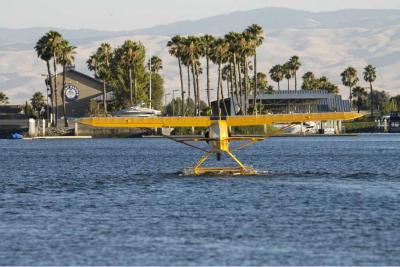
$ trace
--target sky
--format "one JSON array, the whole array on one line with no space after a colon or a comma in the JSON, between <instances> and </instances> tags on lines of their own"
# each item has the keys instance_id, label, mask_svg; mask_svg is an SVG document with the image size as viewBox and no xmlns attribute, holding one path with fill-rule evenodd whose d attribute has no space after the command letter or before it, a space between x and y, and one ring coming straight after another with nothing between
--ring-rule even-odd
<instances>
[{"instance_id":1,"label":"sky","mask_svg":"<svg viewBox=\"0 0 400 267\"><path fill-rule=\"evenodd\" d=\"M265 7L284 7L312 11L325 11L354 8L375 9L400 9L400 0L1 0L0 17L0 27L9 28L22 28L42 26L47 27L57 27L73 29L79 29L86 28L102 30L132 30L185 20L192 20L236 11L253 9Z\"/></svg>"}]
</instances>

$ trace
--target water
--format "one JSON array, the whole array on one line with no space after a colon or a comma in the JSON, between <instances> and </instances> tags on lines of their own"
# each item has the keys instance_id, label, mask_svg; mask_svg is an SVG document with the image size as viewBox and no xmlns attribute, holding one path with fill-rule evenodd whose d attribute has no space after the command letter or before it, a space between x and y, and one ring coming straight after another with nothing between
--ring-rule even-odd
<instances>
[{"instance_id":1,"label":"water","mask_svg":"<svg viewBox=\"0 0 400 267\"><path fill-rule=\"evenodd\" d=\"M238 153L239 158L260 170L270 171L266 175L254 177L180 177L177 173L184 167L192 165L200 153L168 140L156 139L116 139L61 141L22 141L0 140L0 265L249 265L400 265L400 135L364 135L359 137L298 138L274 138Z\"/></svg>"}]
</instances>

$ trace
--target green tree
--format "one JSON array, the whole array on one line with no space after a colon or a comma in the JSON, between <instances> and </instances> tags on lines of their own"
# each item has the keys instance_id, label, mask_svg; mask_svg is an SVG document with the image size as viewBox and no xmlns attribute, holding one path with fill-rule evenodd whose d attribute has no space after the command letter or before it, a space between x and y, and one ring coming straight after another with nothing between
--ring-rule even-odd
<instances>
[{"instance_id":1,"label":"green tree","mask_svg":"<svg viewBox=\"0 0 400 267\"><path fill-rule=\"evenodd\" d=\"M40 117L40 113L42 109L42 108L46 107L45 100L45 99L42 93L41 92L38 92L34 93L31 99L31 106L36 113L37 113L38 117Z\"/></svg>"},{"instance_id":2,"label":"green tree","mask_svg":"<svg viewBox=\"0 0 400 267\"><path fill-rule=\"evenodd\" d=\"M294 76L295 82L295 91L297 91L297 73L301 66L300 60L298 56L295 55L291 57L288 63L289 65L289 69L291 70L291 74Z\"/></svg>"},{"instance_id":3,"label":"green tree","mask_svg":"<svg viewBox=\"0 0 400 267\"><path fill-rule=\"evenodd\" d=\"M63 40L64 40L61 34L55 31L50 31L45 35L47 35L47 39L48 43L47 44L52 54L53 63L54 79L54 98L55 102L54 113L55 119L53 125L53 126L57 127L59 114L58 109L58 98L57 77L57 68L58 60L60 56L62 44Z\"/></svg>"},{"instance_id":4,"label":"green tree","mask_svg":"<svg viewBox=\"0 0 400 267\"><path fill-rule=\"evenodd\" d=\"M330 80L325 76L323 76L316 81L316 83L318 87L317 88L321 90L327 91L328 93L337 94L339 93L339 89L338 86L330 82Z\"/></svg>"},{"instance_id":5,"label":"green tree","mask_svg":"<svg viewBox=\"0 0 400 267\"><path fill-rule=\"evenodd\" d=\"M257 92L257 84L258 86L257 77L258 73L257 68L257 48L262 45L263 42L265 37L264 36L264 31L262 27L260 25L256 24L251 24L245 31L251 38L252 43L251 41L250 45L252 46L254 56L253 59L254 60L253 67L254 65L253 72L254 70L253 79L253 108L255 112L256 114L257 112L256 100Z\"/></svg>"},{"instance_id":6,"label":"green tree","mask_svg":"<svg viewBox=\"0 0 400 267\"><path fill-rule=\"evenodd\" d=\"M103 102L104 114L107 114L107 82L110 80L111 76L111 72L110 63L112 59L113 55L113 50L110 44L108 43L101 43L96 52L98 61L97 72L98 78L100 78L103 82Z\"/></svg>"},{"instance_id":7,"label":"green tree","mask_svg":"<svg viewBox=\"0 0 400 267\"><path fill-rule=\"evenodd\" d=\"M396 96L391 98L392 101L393 99L396 103L397 107L400 107L400 95L398 95Z\"/></svg>"},{"instance_id":8,"label":"green tree","mask_svg":"<svg viewBox=\"0 0 400 267\"><path fill-rule=\"evenodd\" d=\"M157 73L161 71L163 67L161 58L160 58L157 56L152 56L150 60L148 62L148 69L153 73Z\"/></svg>"},{"instance_id":9,"label":"green tree","mask_svg":"<svg viewBox=\"0 0 400 267\"><path fill-rule=\"evenodd\" d=\"M47 81L50 88L51 100L51 112L54 118L54 105L55 107L54 98L54 89L52 81L52 77L51 68L50 62L53 56L52 50L49 44L49 38L48 34L46 34L40 38L37 42L34 48L36 52L38 57L42 60L46 62L47 72L47 77L46 81Z\"/></svg>"},{"instance_id":10,"label":"green tree","mask_svg":"<svg viewBox=\"0 0 400 267\"><path fill-rule=\"evenodd\" d=\"M351 105L352 99L352 88L357 85L357 84L359 80L357 76L357 70L352 67L348 67L345 71L341 73L342 81L343 85L349 87L350 93L349 99Z\"/></svg>"},{"instance_id":11,"label":"green tree","mask_svg":"<svg viewBox=\"0 0 400 267\"><path fill-rule=\"evenodd\" d=\"M179 73L180 80L181 94L181 99L184 99L184 90L183 81L182 64L183 50L182 37L178 35L173 36L169 42L168 40L167 46L169 50L170 55L176 57L178 61ZM181 110L185 110L184 103L186 101L181 101Z\"/></svg>"},{"instance_id":12,"label":"green tree","mask_svg":"<svg viewBox=\"0 0 400 267\"><path fill-rule=\"evenodd\" d=\"M373 88L372 84L376 79L377 75L376 74L376 69L374 66L370 65L368 65L364 70L364 80L369 83L370 87L370 96L373 97ZM374 112L373 108L374 104L373 103L374 99L372 98L370 99L371 105L371 119L374 120Z\"/></svg>"},{"instance_id":13,"label":"green tree","mask_svg":"<svg viewBox=\"0 0 400 267\"><path fill-rule=\"evenodd\" d=\"M391 114L389 113L394 112L398 111L398 107L397 102L395 99L390 99L388 104L385 106L384 110L385 114Z\"/></svg>"},{"instance_id":14,"label":"green tree","mask_svg":"<svg viewBox=\"0 0 400 267\"><path fill-rule=\"evenodd\" d=\"M60 51L60 55L58 59L60 61L58 62L63 68L63 79L62 81L63 87L61 91L63 107L64 121L64 126L68 128L68 122L66 104L65 97L66 77L66 72L67 66L68 66L72 65L75 59L74 56L76 52L75 51L76 47L71 45L67 40L63 40L61 44Z\"/></svg>"},{"instance_id":15,"label":"green tree","mask_svg":"<svg viewBox=\"0 0 400 267\"><path fill-rule=\"evenodd\" d=\"M200 50L201 56L206 58L206 84L207 100L208 106L211 106L210 93L210 56L212 48L212 46L216 38L211 35L205 34L207 35L202 36L200 40Z\"/></svg>"},{"instance_id":16,"label":"green tree","mask_svg":"<svg viewBox=\"0 0 400 267\"><path fill-rule=\"evenodd\" d=\"M371 109L371 105L374 110L377 110L383 113L385 112L385 108L389 103L390 99L390 95L385 91L383 91L373 90L372 95L368 94L369 104L368 102L370 110ZM373 99L373 102L371 103L370 99Z\"/></svg>"},{"instance_id":17,"label":"green tree","mask_svg":"<svg viewBox=\"0 0 400 267\"><path fill-rule=\"evenodd\" d=\"M283 68L284 76L287 80L288 85L287 88L288 92L290 89L290 80L292 77L292 70L290 65L289 62L283 65Z\"/></svg>"},{"instance_id":18,"label":"green tree","mask_svg":"<svg viewBox=\"0 0 400 267\"><path fill-rule=\"evenodd\" d=\"M354 102L354 103L357 107L358 114L360 111L366 104L366 99L368 95L367 91L363 87L359 86L355 86L357 87L353 88L352 94L354 98L356 98L356 99Z\"/></svg>"},{"instance_id":19,"label":"green tree","mask_svg":"<svg viewBox=\"0 0 400 267\"><path fill-rule=\"evenodd\" d=\"M217 96L218 114L219 118L221 116L220 99L220 91L222 91L222 65L226 59L227 54L229 50L229 43L227 43L223 38L219 38L215 40L215 41L212 48L211 59L213 63L218 65L218 73L217 92Z\"/></svg>"},{"instance_id":20,"label":"green tree","mask_svg":"<svg viewBox=\"0 0 400 267\"><path fill-rule=\"evenodd\" d=\"M1 92L0 93L0 104L7 104L9 103L9 99L5 93Z\"/></svg>"},{"instance_id":21,"label":"green tree","mask_svg":"<svg viewBox=\"0 0 400 267\"><path fill-rule=\"evenodd\" d=\"M144 57L145 51L144 46L140 43L135 42L131 40L127 40L123 43L122 47L117 49L116 55L116 60L120 60L123 66L127 68L129 75L129 79L130 101L130 106L138 102L137 77L137 68L140 60ZM135 100L132 99L135 98Z\"/></svg>"},{"instance_id":22,"label":"green tree","mask_svg":"<svg viewBox=\"0 0 400 267\"><path fill-rule=\"evenodd\" d=\"M315 74L312 72L307 72L303 75L302 79L303 78L302 90L317 90L319 86L318 81L316 78Z\"/></svg>"},{"instance_id":23,"label":"green tree","mask_svg":"<svg viewBox=\"0 0 400 267\"><path fill-rule=\"evenodd\" d=\"M277 83L278 87L278 90L280 90L280 83L283 79L285 76L285 71L282 65L274 65L269 72L270 74L271 80L272 80Z\"/></svg>"}]
</instances>

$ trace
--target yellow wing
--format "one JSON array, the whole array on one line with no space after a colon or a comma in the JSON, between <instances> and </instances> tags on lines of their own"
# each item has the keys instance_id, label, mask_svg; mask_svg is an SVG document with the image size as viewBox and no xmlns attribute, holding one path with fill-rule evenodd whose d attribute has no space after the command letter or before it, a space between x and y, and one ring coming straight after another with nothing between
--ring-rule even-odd
<instances>
[{"instance_id":1,"label":"yellow wing","mask_svg":"<svg viewBox=\"0 0 400 267\"><path fill-rule=\"evenodd\" d=\"M97 118L84 118L79 121L82 124L96 127L111 128L151 128L174 127L209 127L214 121L218 121L218 118L202 117L129 117L101 117ZM221 119L229 126L240 126L261 125L277 123L294 123L314 121L347 120L352 120L363 116L359 114L351 112L333 112L329 113L282 114L249 116L229 116Z\"/></svg>"}]
</instances>

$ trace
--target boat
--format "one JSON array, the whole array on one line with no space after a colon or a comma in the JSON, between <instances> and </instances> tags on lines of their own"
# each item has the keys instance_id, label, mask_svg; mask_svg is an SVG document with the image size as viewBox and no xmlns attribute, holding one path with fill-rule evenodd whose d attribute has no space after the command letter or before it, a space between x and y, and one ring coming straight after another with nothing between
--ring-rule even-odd
<instances>
[{"instance_id":1,"label":"boat","mask_svg":"<svg viewBox=\"0 0 400 267\"><path fill-rule=\"evenodd\" d=\"M124 109L123 109L114 113L113 114L114 117L149 117L160 116L162 112L154 109L143 107L143 105L135 105Z\"/></svg>"}]
</instances>

